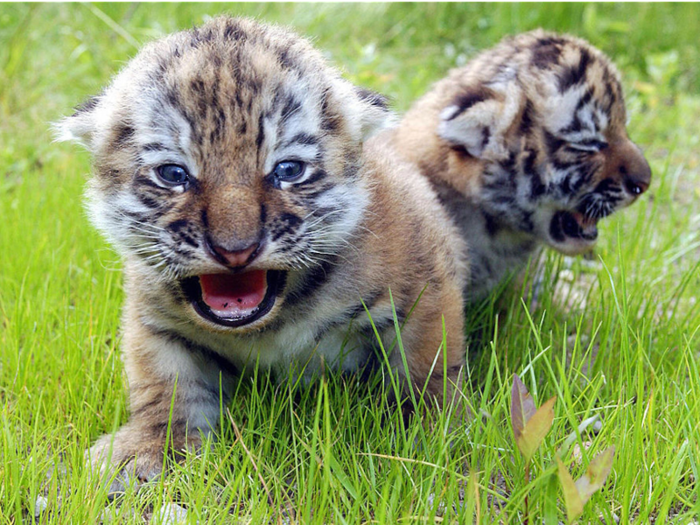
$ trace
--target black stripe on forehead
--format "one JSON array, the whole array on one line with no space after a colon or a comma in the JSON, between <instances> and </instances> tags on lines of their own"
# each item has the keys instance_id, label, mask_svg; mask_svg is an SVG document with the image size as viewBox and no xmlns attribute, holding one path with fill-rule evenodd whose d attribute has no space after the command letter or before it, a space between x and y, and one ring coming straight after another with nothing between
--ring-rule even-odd
<instances>
[{"instance_id":1,"label":"black stripe on forehead","mask_svg":"<svg viewBox=\"0 0 700 525\"><path fill-rule=\"evenodd\" d=\"M141 150L145 152L149 152L164 151L168 150L168 149L164 144L155 142L151 142L141 146Z\"/></svg>"},{"instance_id":2,"label":"black stripe on forehead","mask_svg":"<svg viewBox=\"0 0 700 525\"><path fill-rule=\"evenodd\" d=\"M615 77L611 72L609 67L604 67L602 76L603 78L603 82L606 86L608 85L612 86L615 91L620 89L619 83Z\"/></svg>"},{"instance_id":3,"label":"black stripe on forehead","mask_svg":"<svg viewBox=\"0 0 700 525\"><path fill-rule=\"evenodd\" d=\"M182 103L178 91L173 87L169 87L165 93L165 99L169 105L180 113L184 115L185 111L184 105Z\"/></svg>"},{"instance_id":4,"label":"black stripe on forehead","mask_svg":"<svg viewBox=\"0 0 700 525\"><path fill-rule=\"evenodd\" d=\"M192 135L191 138L194 143L201 143L201 134L199 130L199 124L201 119L196 118L187 108L183 103L179 92L174 87L168 87L165 92L164 100L157 100L150 109L151 119L151 127L154 129L161 129L165 127L172 137L179 138L181 130L173 121L163 121L163 115L168 114L168 106L184 119Z\"/></svg>"},{"instance_id":5,"label":"black stripe on forehead","mask_svg":"<svg viewBox=\"0 0 700 525\"><path fill-rule=\"evenodd\" d=\"M320 137L313 135L303 132L302 132L295 135L291 138L283 143L282 146L284 147L296 144L304 146L314 146L320 144Z\"/></svg>"},{"instance_id":6,"label":"black stripe on forehead","mask_svg":"<svg viewBox=\"0 0 700 525\"><path fill-rule=\"evenodd\" d=\"M610 116L613 105L619 104L624 112L623 90L618 78L613 72L607 63L603 69L603 82L606 89L603 98L603 109L608 116Z\"/></svg>"},{"instance_id":7,"label":"black stripe on forehead","mask_svg":"<svg viewBox=\"0 0 700 525\"><path fill-rule=\"evenodd\" d=\"M216 26L210 25L203 25L205 26L192 28L188 33L190 38L188 42L189 46L193 48L199 48L203 44L209 43L217 39Z\"/></svg>"},{"instance_id":8,"label":"black stripe on forehead","mask_svg":"<svg viewBox=\"0 0 700 525\"><path fill-rule=\"evenodd\" d=\"M263 143L265 138L264 125L264 113L260 113L258 120L258 132L256 138L256 146L259 150Z\"/></svg>"},{"instance_id":9,"label":"black stripe on forehead","mask_svg":"<svg viewBox=\"0 0 700 525\"><path fill-rule=\"evenodd\" d=\"M590 54L587 49L579 49L580 56L577 64L565 67L563 71L558 73L557 76L559 84L559 92L563 93L574 86L580 84L586 80L587 69L589 64L593 63L595 59Z\"/></svg>"},{"instance_id":10,"label":"black stripe on forehead","mask_svg":"<svg viewBox=\"0 0 700 525\"><path fill-rule=\"evenodd\" d=\"M294 96L290 94L285 97L284 101L284 105L281 112L280 117L283 122L285 121L297 112L302 106L301 102L294 97Z\"/></svg>"},{"instance_id":11,"label":"black stripe on forehead","mask_svg":"<svg viewBox=\"0 0 700 525\"><path fill-rule=\"evenodd\" d=\"M211 144L218 141L222 134L226 125L226 114L222 107L216 105L214 109L213 118L213 126L209 134L209 140Z\"/></svg>"},{"instance_id":12,"label":"black stripe on forehead","mask_svg":"<svg viewBox=\"0 0 700 525\"><path fill-rule=\"evenodd\" d=\"M189 91L186 95L187 98L196 101L197 110L199 114L199 119L205 119L210 107L207 87L201 77L196 77L190 82Z\"/></svg>"},{"instance_id":13,"label":"black stripe on forehead","mask_svg":"<svg viewBox=\"0 0 700 525\"><path fill-rule=\"evenodd\" d=\"M556 37L549 37L540 39L534 44L532 53L531 64L540 69L546 69L558 63L561 56L561 47L564 43L563 39Z\"/></svg>"}]
</instances>

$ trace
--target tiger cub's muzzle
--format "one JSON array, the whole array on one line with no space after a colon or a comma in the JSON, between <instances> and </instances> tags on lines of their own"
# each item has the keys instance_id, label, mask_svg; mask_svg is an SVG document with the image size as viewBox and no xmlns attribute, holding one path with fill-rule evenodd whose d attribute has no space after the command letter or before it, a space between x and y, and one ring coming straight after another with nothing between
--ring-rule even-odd
<instances>
[{"instance_id":1,"label":"tiger cub's muzzle","mask_svg":"<svg viewBox=\"0 0 700 525\"><path fill-rule=\"evenodd\" d=\"M651 181L651 169L641 150L628 138L617 141L612 141L602 153L605 157L603 165L596 175L597 184L577 200L573 208L556 211L552 216L549 229L550 245L565 254L576 255L591 249L597 240L598 234L597 224L599 220L631 204L648 189Z\"/></svg>"}]
</instances>

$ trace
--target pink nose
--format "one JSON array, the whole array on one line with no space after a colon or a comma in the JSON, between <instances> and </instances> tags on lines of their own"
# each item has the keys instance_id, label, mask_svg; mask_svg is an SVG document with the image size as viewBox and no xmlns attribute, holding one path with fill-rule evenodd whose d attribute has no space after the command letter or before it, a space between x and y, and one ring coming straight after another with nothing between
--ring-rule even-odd
<instances>
[{"instance_id":1,"label":"pink nose","mask_svg":"<svg viewBox=\"0 0 700 525\"><path fill-rule=\"evenodd\" d=\"M224 264L232 268L244 266L253 260L259 247L259 243L255 242L243 249L230 251L209 241L209 247L215 259Z\"/></svg>"}]
</instances>

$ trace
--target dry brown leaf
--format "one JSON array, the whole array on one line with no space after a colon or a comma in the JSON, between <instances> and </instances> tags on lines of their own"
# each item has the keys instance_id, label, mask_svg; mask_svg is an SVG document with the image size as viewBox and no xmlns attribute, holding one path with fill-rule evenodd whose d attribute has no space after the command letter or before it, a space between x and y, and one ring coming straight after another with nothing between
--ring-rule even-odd
<instances>
[{"instance_id":1,"label":"dry brown leaf","mask_svg":"<svg viewBox=\"0 0 700 525\"><path fill-rule=\"evenodd\" d=\"M544 438L549 431L552 425L554 417L553 406L556 400L556 396L543 404L527 421L524 428L521 433L520 436L516 437L516 442L521 452L527 461L529 461L541 444Z\"/></svg>"},{"instance_id":2,"label":"dry brown leaf","mask_svg":"<svg viewBox=\"0 0 700 525\"><path fill-rule=\"evenodd\" d=\"M575 483L567 469L558 456L556 458L558 469L558 475L563 491L568 520L571 522L581 515L583 511L584 502L582 501Z\"/></svg>"},{"instance_id":3,"label":"dry brown leaf","mask_svg":"<svg viewBox=\"0 0 700 525\"><path fill-rule=\"evenodd\" d=\"M536 407L530 393L520 379L517 374L514 373L511 397L511 421L515 437L517 441L529 419L536 413Z\"/></svg>"},{"instance_id":4,"label":"dry brown leaf","mask_svg":"<svg viewBox=\"0 0 700 525\"><path fill-rule=\"evenodd\" d=\"M588 466L586 474L576 481L576 487L581 498L584 504L588 501L595 492L602 488L611 470L615 451L615 447L611 446L595 457Z\"/></svg>"}]
</instances>

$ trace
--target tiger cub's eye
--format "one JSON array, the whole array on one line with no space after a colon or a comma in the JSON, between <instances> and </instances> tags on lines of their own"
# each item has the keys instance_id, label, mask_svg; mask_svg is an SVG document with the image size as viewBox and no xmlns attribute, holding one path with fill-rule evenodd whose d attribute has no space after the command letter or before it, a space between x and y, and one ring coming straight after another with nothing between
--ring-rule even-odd
<instances>
[{"instance_id":1,"label":"tiger cub's eye","mask_svg":"<svg viewBox=\"0 0 700 525\"><path fill-rule=\"evenodd\" d=\"M305 170L305 164L299 161L283 161L276 165L273 171L273 175L278 181L285 182L292 182L299 179L303 174Z\"/></svg>"},{"instance_id":2,"label":"tiger cub's eye","mask_svg":"<svg viewBox=\"0 0 700 525\"><path fill-rule=\"evenodd\" d=\"M185 168L181 166L172 164L167 164L157 167L156 172L162 181L170 185L181 185L186 183L189 179L189 175Z\"/></svg>"}]
</instances>

